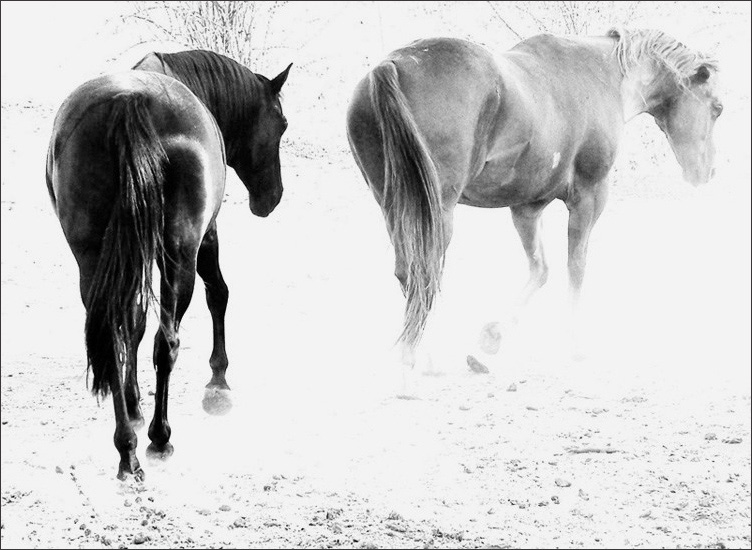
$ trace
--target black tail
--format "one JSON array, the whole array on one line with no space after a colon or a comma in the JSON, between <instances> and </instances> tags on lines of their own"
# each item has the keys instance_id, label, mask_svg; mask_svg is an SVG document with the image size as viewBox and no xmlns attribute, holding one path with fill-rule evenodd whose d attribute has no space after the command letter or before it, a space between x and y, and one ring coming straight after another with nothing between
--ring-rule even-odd
<instances>
[{"instance_id":1,"label":"black tail","mask_svg":"<svg viewBox=\"0 0 752 550\"><path fill-rule=\"evenodd\" d=\"M385 166L384 191L382 206L397 258L405 263L405 277L403 287L407 300L404 327L400 339L413 346L419 342L430 310L439 290L445 250L444 235L441 213L440 188L437 172L422 136L410 111L406 98L400 88L396 66L388 60L371 71L370 86L372 102L382 135Z\"/></svg>"},{"instance_id":2,"label":"black tail","mask_svg":"<svg viewBox=\"0 0 752 550\"><path fill-rule=\"evenodd\" d=\"M154 260L163 254L162 232L164 223L163 170L166 157L148 111L149 97L140 93L127 92L114 96L107 131L107 145L117 172L119 185L110 220L104 235L99 259L86 300L87 315L85 329L88 364L93 374L92 392L106 396L112 376L122 376L122 367L131 337L138 319L144 316L150 302L155 299L152 287L152 267Z\"/></svg>"}]
</instances>

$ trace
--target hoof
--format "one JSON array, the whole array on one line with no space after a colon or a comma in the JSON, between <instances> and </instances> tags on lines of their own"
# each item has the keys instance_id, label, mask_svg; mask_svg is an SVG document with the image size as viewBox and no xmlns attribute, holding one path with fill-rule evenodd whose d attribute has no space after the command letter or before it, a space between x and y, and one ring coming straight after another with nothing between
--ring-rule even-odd
<instances>
[{"instance_id":1,"label":"hoof","mask_svg":"<svg viewBox=\"0 0 752 550\"><path fill-rule=\"evenodd\" d=\"M227 414L232 408L232 400L231 400L229 388L224 388L214 386L206 388L202 402L202 406L205 412L211 415L220 416Z\"/></svg>"},{"instance_id":2,"label":"hoof","mask_svg":"<svg viewBox=\"0 0 752 550\"><path fill-rule=\"evenodd\" d=\"M151 459L161 460L165 460L169 458L174 453L174 448L172 444L168 442L163 445L159 446L152 442L146 449L146 455Z\"/></svg>"},{"instance_id":3,"label":"hoof","mask_svg":"<svg viewBox=\"0 0 752 550\"><path fill-rule=\"evenodd\" d=\"M479 339L479 345L482 351L490 355L494 355L499 351L501 343L501 334L499 330L499 323L493 322L485 325L481 331Z\"/></svg>"},{"instance_id":4,"label":"hoof","mask_svg":"<svg viewBox=\"0 0 752 550\"><path fill-rule=\"evenodd\" d=\"M472 372L479 374L488 374L489 370L485 365L469 354L467 357L467 362L468 366Z\"/></svg>"},{"instance_id":5,"label":"hoof","mask_svg":"<svg viewBox=\"0 0 752 550\"><path fill-rule=\"evenodd\" d=\"M133 476L134 480L138 482L143 482L145 479L145 474L138 463L136 463L135 468L121 463L118 471L117 478L121 481L126 481L129 476Z\"/></svg>"}]
</instances>

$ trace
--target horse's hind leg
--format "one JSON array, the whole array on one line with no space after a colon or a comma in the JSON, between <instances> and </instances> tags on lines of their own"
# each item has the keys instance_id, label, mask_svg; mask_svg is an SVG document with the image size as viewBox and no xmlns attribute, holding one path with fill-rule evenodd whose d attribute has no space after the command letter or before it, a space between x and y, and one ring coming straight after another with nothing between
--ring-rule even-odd
<instances>
[{"instance_id":1,"label":"horse's hind leg","mask_svg":"<svg viewBox=\"0 0 752 550\"><path fill-rule=\"evenodd\" d=\"M418 344L400 340L400 358L402 366L402 393L397 396L403 399L410 399L414 398L416 382L414 374ZM441 220L443 237L441 255L445 255L453 234L453 211L456 204L456 198L446 199L449 205L442 208ZM407 296L406 290L407 278L407 260L396 253L395 258L395 275L400 283L403 293ZM431 373L433 369L432 359L428 355L426 373Z\"/></svg>"},{"instance_id":2,"label":"horse's hind leg","mask_svg":"<svg viewBox=\"0 0 752 550\"><path fill-rule=\"evenodd\" d=\"M213 333L213 348L210 360L210 366L212 370L212 377L206 387L205 395L202 403L205 411L210 414L225 414L232 406L227 393L230 389L226 381L225 374L228 366L228 362L225 345L225 316L228 299L228 289L221 272L219 264L219 249L216 222L211 225L204 238L198 251L197 270L205 285L207 303L212 317Z\"/></svg>"},{"instance_id":3,"label":"horse's hind leg","mask_svg":"<svg viewBox=\"0 0 752 550\"><path fill-rule=\"evenodd\" d=\"M127 402L127 391L121 379L121 367L112 369L108 382L112 396L115 415L116 427L113 440L120 457L117 478L124 481L128 473L134 475L137 480L143 480L144 474L136 457L137 438L129 414ZM101 308L94 308L88 303L89 287L95 271L98 259L97 255L89 252L82 252L71 246L80 268L80 289L82 300L86 308L87 319L92 325L99 328L91 342L87 342L88 353L91 361L118 361L114 355L113 334Z\"/></svg>"},{"instance_id":4,"label":"horse's hind leg","mask_svg":"<svg viewBox=\"0 0 752 550\"><path fill-rule=\"evenodd\" d=\"M514 206L510 208L514 225L520 237L529 262L529 278L511 314L503 326L497 322L488 323L481 331L479 342L480 347L485 353L494 354L498 352L500 346L503 333L518 323L521 312L536 292L546 283L548 275L548 267L546 262L540 237L541 217L542 211L549 203L549 201L526 205Z\"/></svg>"},{"instance_id":5,"label":"horse's hind leg","mask_svg":"<svg viewBox=\"0 0 752 550\"><path fill-rule=\"evenodd\" d=\"M137 444L137 438L127 408L127 399L123 383L118 375L114 375L110 381L110 385L115 413L116 421L116 430L114 436L114 443L121 456L117 478L124 481L127 474L133 474L136 479L140 481L144 480L144 473L135 455L135 451Z\"/></svg>"},{"instance_id":6,"label":"horse's hind leg","mask_svg":"<svg viewBox=\"0 0 752 550\"><path fill-rule=\"evenodd\" d=\"M179 326L192 297L195 278L195 269L196 247L185 244L177 247L166 244L166 260L159 263L162 272L161 285L161 322L155 338L154 353L154 361L156 373L155 411L148 432L151 443L146 450L149 455L158 458L166 458L172 454L173 448L170 442L171 430L168 420L168 396L170 375L177 359L179 348Z\"/></svg>"},{"instance_id":7,"label":"horse's hind leg","mask_svg":"<svg viewBox=\"0 0 752 550\"><path fill-rule=\"evenodd\" d=\"M137 378L137 358L138 348L145 332L146 320L146 311L139 307L134 311L131 329L132 338L128 345L128 349L126 355L125 398L128 415L131 423L135 429L141 428L144 424L144 419L140 404L140 393Z\"/></svg>"}]
</instances>

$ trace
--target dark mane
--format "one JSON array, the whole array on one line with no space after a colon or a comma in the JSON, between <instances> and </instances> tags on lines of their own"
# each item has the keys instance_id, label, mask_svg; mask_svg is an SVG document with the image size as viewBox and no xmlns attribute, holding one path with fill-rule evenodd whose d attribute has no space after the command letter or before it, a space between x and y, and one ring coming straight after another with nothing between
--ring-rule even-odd
<instances>
[{"instance_id":1,"label":"dark mane","mask_svg":"<svg viewBox=\"0 0 752 550\"><path fill-rule=\"evenodd\" d=\"M201 99L215 117L224 138L228 159L232 159L238 144L249 140L248 134L253 126L252 121L256 116L257 108L263 92L260 77L241 64L220 54L203 50L193 50L175 53L155 53L162 63L170 69L175 77L188 87L195 95Z\"/></svg>"}]
</instances>

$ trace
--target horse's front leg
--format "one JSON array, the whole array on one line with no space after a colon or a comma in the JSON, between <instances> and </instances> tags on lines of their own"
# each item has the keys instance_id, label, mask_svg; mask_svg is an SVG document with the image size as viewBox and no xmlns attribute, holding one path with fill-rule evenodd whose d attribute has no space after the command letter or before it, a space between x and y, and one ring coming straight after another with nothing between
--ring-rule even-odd
<instances>
[{"instance_id":1,"label":"horse's front leg","mask_svg":"<svg viewBox=\"0 0 752 550\"><path fill-rule=\"evenodd\" d=\"M546 282L548 277L548 269L540 237L541 219L541 214L550 201L543 201L530 204L511 207L512 219L515 227L520 237L529 262L529 278L510 315L502 322L491 322L485 325L481 331L479 339L479 346L483 352L491 355L498 352L504 334L518 324L520 316L531 299ZM477 367L478 361L469 355L468 360L471 367Z\"/></svg>"},{"instance_id":2,"label":"horse's front leg","mask_svg":"<svg viewBox=\"0 0 752 550\"><path fill-rule=\"evenodd\" d=\"M192 297L195 278L196 260L196 248L184 245L166 250L167 260L159 263L162 274L161 283L161 322L155 338L154 361L156 372L155 412L148 433L151 443L146 450L150 457L167 458L173 453L173 445L169 442L171 431L168 419L168 396L170 375L177 359L179 348L179 326Z\"/></svg>"},{"instance_id":3,"label":"horse's front leg","mask_svg":"<svg viewBox=\"0 0 752 550\"><path fill-rule=\"evenodd\" d=\"M223 278L219 264L219 252L216 223L212 223L205 236L198 251L197 270L205 285L207 304L211 314L213 330L213 348L210 360L210 365L212 372L212 377L207 385L202 403L204 409L208 414L221 415L226 413L233 407L229 395L229 386L226 381L226 373L228 362L225 345L225 316L228 300L228 288Z\"/></svg>"},{"instance_id":4,"label":"horse's front leg","mask_svg":"<svg viewBox=\"0 0 752 550\"><path fill-rule=\"evenodd\" d=\"M582 288L585 272L589 239L593 227L605 207L608 189L605 180L593 185L575 185L570 195L565 202L569 211L568 234L568 258L570 313L570 324L572 343L572 356L576 359L582 359L585 355L581 340L583 331L580 307Z\"/></svg>"}]
</instances>

